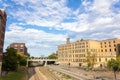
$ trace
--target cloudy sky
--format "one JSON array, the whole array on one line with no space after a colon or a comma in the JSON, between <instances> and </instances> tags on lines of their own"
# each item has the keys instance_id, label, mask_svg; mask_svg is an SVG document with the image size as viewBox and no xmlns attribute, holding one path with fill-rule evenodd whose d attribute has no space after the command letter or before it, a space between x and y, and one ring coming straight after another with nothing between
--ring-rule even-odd
<instances>
[{"instance_id":1,"label":"cloudy sky","mask_svg":"<svg viewBox=\"0 0 120 80\"><path fill-rule=\"evenodd\" d=\"M7 14L7 21L6 28L5 41L4 50L10 43L15 42L24 42L28 48L28 50L31 56L39 56L44 55L46 56L57 50L57 45L66 43L65 42L67 37L70 37L72 41L75 41L82 38L85 39L93 39L97 40L113 38L120 38L120 0L0 0L0 8L5 9Z\"/></svg>"}]
</instances>

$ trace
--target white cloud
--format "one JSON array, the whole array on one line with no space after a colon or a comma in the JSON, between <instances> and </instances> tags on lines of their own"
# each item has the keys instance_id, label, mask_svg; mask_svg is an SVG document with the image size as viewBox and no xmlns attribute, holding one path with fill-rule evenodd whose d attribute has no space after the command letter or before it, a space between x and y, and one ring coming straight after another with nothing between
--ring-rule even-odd
<instances>
[{"instance_id":1,"label":"white cloud","mask_svg":"<svg viewBox=\"0 0 120 80\"><path fill-rule=\"evenodd\" d=\"M12 12L9 13L15 18L21 21L25 21L27 24L41 26L45 26L49 27L54 26L57 24L58 24L68 15L71 10L65 6L66 2L65 4L65 0L53 1L55 0L45 0L41 1L37 0L38 1L34 2L31 0L27 0L23 1L25 0L21 1L17 0L12 0L14 1L18 4L23 5L25 7L26 7L30 8L31 10L30 10L24 9L25 10L21 9L18 9L16 12L16 10ZM31 5L27 5L27 6L24 4L28 3ZM32 13L31 12L31 11L32 10Z\"/></svg>"},{"instance_id":2,"label":"white cloud","mask_svg":"<svg viewBox=\"0 0 120 80\"><path fill-rule=\"evenodd\" d=\"M69 23L61 23L61 25L57 26L60 28L64 30L74 31L75 32L82 32L87 30L88 28L88 27L87 23L76 22L73 22Z\"/></svg>"},{"instance_id":3,"label":"white cloud","mask_svg":"<svg viewBox=\"0 0 120 80\"><path fill-rule=\"evenodd\" d=\"M34 0L20 0L22 1L16 0L11 0L17 3L15 4L21 5L28 8L21 8L17 10L9 12L15 19L21 20L19 21L23 21L28 25L41 26L43 27L54 28L58 30L65 30L77 32L81 32L86 31L90 29L91 30L99 28L102 26L104 27L108 27L114 24L115 27L115 24L119 24L119 19L119 15L113 12L112 8L115 3L119 1L117 0L110 0L112 1L106 0L95 0L92 2L91 2L87 0L83 0L82 5L84 6L83 8L83 12L85 9L85 12L81 13L80 14L81 9L80 11L81 8L79 8L75 11L73 11L69 8L66 5L66 0L61 0L57 1L53 0L44 0L42 1L38 0L32 1ZM72 19L74 19L77 21L73 22L63 22L65 18L66 19L70 19L72 18L70 17L73 16ZM118 19L118 20L115 20L115 18ZM28 4L30 5L25 5Z\"/></svg>"},{"instance_id":4,"label":"white cloud","mask_svg":"<svg viewBox=\"0 0 120 80\"><path fill-rule=\"evenodd\" d=\"M117 8L112 5L116 4L119 0L95 0L92 2L91 2L88 0L82 0L82 9L81 7L79 8L75 11L72 10L66 6L66 0L20 0L22 1L16 0L11 0L21 7L17 8L12 8L12 10L8 8L8 11L10 15L7 16L11 17L12 15L12 18L20 22L21 23L13 23L8 27L9 29L10 30L6 32L6 42L8 43L21 41L26 43L32 52L36 51L38 51L34 53L41 52L41 54L43 49L50 51L55 50L55 46L64 42L66 37L71 36L75 39L85 38L88 39L88 38L93 39L102 39L109 38L120 37L120 30L119 32L120 26L120 13L119 9L114 9ZM50 33L40 30L35 29L34 30L34 26L45 27L51 29L53 28L60 31L64 31L68 32L67 35L60 34L56 34ZM32 26L33 28L29 28L28 25ZM27 28L24 27L27 25Z\"/></svg>"},{"instance_id":5,"label":"white cloud","mask_svg":"<svg viewBox=\"0 0 120 80\"><path fill-rule=\"evenodd\" d=\"M103 13L106 14L112 12L110 11L111 3L109 0L95 0L93 7L90 9L97 12L101 14Z\"/></svg>"},{"instance_id":6,"label":"white cloud","mask_svg":"<svg viewBox=\"0 0 120 80\"><path fill-rule=\"evenodd\" d=\"M5 45L6 46L8 46L10 43L15 42L22 42L26 43L27 46L30 51L36 48L37 52L38 50L38 53L41 48L46 50L47 49L50 51L46 51L50 53L45 53L45 55L47 55L51 53L52 51L50 50L55 50L60 43L64 42L66 37L67 37L66 35L58 34L54 34L45 32L40 30L32 29L25 29L22 27L17 25L17 24L14 23L9 26L9 31L6 32L5 41L5 42L9 44ZM33 53L33 51L31 52L32 53ZM37 54L40 55L42 54ZM33 55L35 54L33 54L31 54Z\"/></svg>"},{"instance_id":7,"label":"white cloud","mask_svg":"<svg viewBox=\"0 0 120 80\"><path fill-rule=\"evenodd\" d=\"M19 26L20 25L16 25L16 23L14 23L9 26L9 30L14 31L20 31L24 30L24 28Z\"/></svg>"},{"instance_id":8,"label":"white cloud","mask_svg":"<svg viewBox=\"0 0 120 80\"><path fill-rule=\"evenodd\" d=\"M116 30L112 32L112 35L116 38L120 38L120 30Z\"/></svg>"},{"instance_id":9,"label":"white cloud","mask_svg":"<svg viewBox=\"0 0 120 80\"><path fill-rule=\"evenodd\" d=\"M97 24L108 24L112 22L112 18L108 17L109 18L100 18L96 20Z\"/></svg>"}]
</instances>

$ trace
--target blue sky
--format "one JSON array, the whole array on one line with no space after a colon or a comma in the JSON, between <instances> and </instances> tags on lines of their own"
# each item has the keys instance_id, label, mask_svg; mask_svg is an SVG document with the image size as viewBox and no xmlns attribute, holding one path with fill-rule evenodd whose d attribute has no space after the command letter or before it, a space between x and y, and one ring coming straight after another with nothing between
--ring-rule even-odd
<instances>
[{"instance_id":1,"label":"blue sky","mask_svg":"<svg viewBox=\"0 0 120 80\"><path fill-rule=\"evenodd\" d=\"M46 56L57 50L57 46L60 44L64 44L66 40L67 36L71 38L71 41L75 41L82 38L85 39L93 39L98 40L114 38L120 38L120 0L0 0L0 7L1 9L5 9L7 14L7 21L5 39L5 41L4 50L10 43L15 42L24 42L28 48L28 52L29 52L31 56L39 56L44 55Z\"/></svg>"}]
</instances>

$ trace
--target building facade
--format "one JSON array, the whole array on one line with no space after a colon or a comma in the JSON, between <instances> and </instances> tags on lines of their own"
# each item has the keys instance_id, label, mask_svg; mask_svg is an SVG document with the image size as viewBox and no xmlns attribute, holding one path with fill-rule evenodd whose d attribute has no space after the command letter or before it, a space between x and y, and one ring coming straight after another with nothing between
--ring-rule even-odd
<instances>
[{"instance_id":1,"label":"building facade","mask_svg":"<svg viewBox=\"0 0 120 80\"><path fill-rule=\"evenodd\" d=\"M25 43L13 43L9 45L8 48L13 48L17 50L17 54L20 54L29 55L27 51L27 46L26 48Z\"/></svg>"},{"instance_id":2,"label":"building facade","mask_svg":"<svg viewBox=\"0 0 120 80\"><path fill-rule=\"evenodd\" d=\"M4 40L5 30L6 26L7 16L5 10L1 9L0 10L0 75L1 73L2 60L2 56L3 50Z\"/></svg>"},{"instance_id":3,"label":"building facade","mask_svg":"<svg viewBox=\"0 0 120 80\"><path fill-rule=\"evenodd\" d=\"M116 56L119 52L120 54L120 50L118 46L120 45L120 39L112 39L99 41L95 40L82 40L84 39L78 40L76 41L71 43L69 38L67 38L66 44L60 45L58 47L58 61L60 64L64 64L65 65L70 64L72 66L88 66L89 63L93 65L93 67L105 67L108 60L112 59L116 59Z\"/></svg>"}]
</instances>

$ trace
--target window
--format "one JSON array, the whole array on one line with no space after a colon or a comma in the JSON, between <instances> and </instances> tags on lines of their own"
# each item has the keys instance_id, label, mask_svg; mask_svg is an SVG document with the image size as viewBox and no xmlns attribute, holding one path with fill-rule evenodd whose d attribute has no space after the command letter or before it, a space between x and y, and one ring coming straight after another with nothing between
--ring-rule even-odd
<instances>
[{"instance_id":1,"label":"window","mask_svg":"<svg viewBox=\"0 0 120 80\"><path fill-rule=\"evenodd\" d=\"M110 51L111 53L111 48Z\"/></svg>"},{"instance_id":2,"label":"window","mask_svg":"<svg viewBox=\"0 0 120 80\"><path fill-rule=\"evenodd\" d=\"M19 45L22 47L23 47L23 45Z\"/></svg>"},{"instance_id":3,"label":"window","mask_svg":"<svg viewBox=\"0 0 120 80\"><path fill-rule=\"evenodd\" d=\"M105 60L107 63L107 58Z\"/></svg>"},{"instance_id":4,"label":"window","mask_svg":"<svg viewBox=\"0 0 120 80\"><path fill-rule=\"evenodd\" d=\"M106 42L103 43L106 44Z\"/></svg>"},{"instance_id":5,"label":"window","mask_svg":"<svg viewBox=\"0 0 120 80\"><path fill-rule=\"evenodd\" d=\"M77 53L75 56L76 57L78 57Z\"/></svg>"},{"instance_id":6,"label":"window","mask_svg":"<svg viewBox=\"0 0 120 80\"><path fill-rule=\"evenodd\" d=\"M105 46L106 48L106 45Z\"/></svg>"},{"instance_id":7,"label":"window","mask_svg":"<svg viewBox=\"0 0 120 80\"><path fill-rule=\"evenodd\" d=\"M107 49L105 49L105 52L107 52Z\"/></svg>"},{"instance_id":8,"label":"window","mask_svg":"<svg viewBox=\"0 0 120 80\"><path fill-rule=\"evenodd\" d=\"M99 62L101 62L101 58L99 58Z\"/></svg>"},{"instance_id":9,"label":"window","mask_svg":"<svg viewBox=\"0 0 120 80\"><path fill-rule=\"evenodd\" d=\"M16 49L18 48L13 48Z\"/></svg>"},{"instance_id":10,"label":"window","mask_svg":"<svg viewBox=\"0 0 120 80\"><path fill-rule=\"evenodd\" d=\"M14 46L15 47L17 47L16 43Z\"/></svg>"},{"instance_id":11,"label":"window","mask_svg":"<svg viewBox=\"0 0 120 80\"><path fill-rule=\"evenodd\" d=\"M24 51L22 47L20 50L20 52L23 52Z\"/></svg>"},{"instance_id":12,"label":"window","mask_svg":"<svg viewBox=\"0 0 120 80\"><path fill-rule=\"evenodd\" d=\"M115 47L116 47L115 43L114 46Z\"/></svg>"},{"instance_id":13,"label":"window","mask_svg":"<svg viewBox=\"0 0 120 80\"><path fill-rule=\"evenodd\" d=\"M85 54L82 55L85 57Z\"/></svg>"},{"instance_id":14,"label":"window","mask_svg":"<svg viewBox=\"0 0 120 80\"><path fill-rule=\"evenodd\" d=\"M111 47L111 45L108 46Z\"/></svg>"},{"instance_id":15,"label":"window","mask_svg":"<svg viewBox=\"0 0 120 80\"><path fill-rule=\"evenodd\" d=\"M103 50L100 51L103 52Z\"/></svg>"},{"instance_id":16,"label":"window","mask_svg":"<svg viewBox=\"0 0 120 80\"><path fill-rule=\"evenodd\" d=\"M112 42L115 43L115 41Z\"/></svg>"},{"instance_id":17,"label":"window","mask_svg":"<svg viewBox=\"0 0 120 80\"><path fill-rule=\"evenodd\" d=\"M88 49L86 49L86 52L88 52Z\"/></svg>"},{"instance_id":18,"label":"window","mask_svg":"<svg viewBox=\"0 0 120 80\"><path fill-rule=\"evenodd\" d=\"M116 51L116 48L113 50Z\"/></svg>"}]
</instances>

